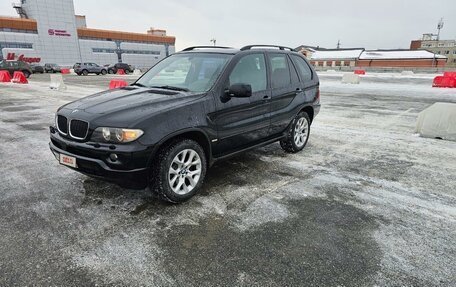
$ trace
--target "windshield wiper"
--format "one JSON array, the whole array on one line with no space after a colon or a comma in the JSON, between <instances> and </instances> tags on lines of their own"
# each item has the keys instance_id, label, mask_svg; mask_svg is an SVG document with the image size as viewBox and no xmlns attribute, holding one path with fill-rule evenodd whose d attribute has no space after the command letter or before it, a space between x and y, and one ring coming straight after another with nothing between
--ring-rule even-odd
<instances>
[{"instance_id":1,"label":"windshield wiper","mask_svg":"<svg viewBox=\"0 0 456 287\"><path fill-rule=\"evenodd\" d=\"M179 87L166 85L162 85L164 86L152 86L149 88L156 88L167 89L171 90L180 91L189 92L190 90L186 88Z\"/></svg>"},{"instance_id":2,"label":"windshield wiper","mask_svg":"<svg viewBox=\"0 0 456 287\"><path fill-rule=\"evenodd\" d=\"M146 86L140 83L133 83L132 86L146 87Z\"/></svg>"}]
</instances>

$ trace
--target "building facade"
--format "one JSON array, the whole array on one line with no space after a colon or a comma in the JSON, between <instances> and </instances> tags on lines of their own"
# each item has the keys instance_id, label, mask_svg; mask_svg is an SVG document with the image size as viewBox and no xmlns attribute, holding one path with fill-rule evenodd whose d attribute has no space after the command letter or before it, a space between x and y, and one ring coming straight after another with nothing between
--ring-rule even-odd
<instances>
[{"instance_id":1,"label":"building facade","mask_svg":"<svg viewBox=\"0 0 456 287\"><path fill-rule=\"evenodd\" d=\"M308 53L309 47L304 45L295 49L302 53L307 57L311 64L317 67L364 67L387 68L442 68L446 66L448 60L448 56L430 52L426 50L410 50L406 49L386 50L366 50L363 48L337 49L331 49L319 48Z\"/></svg>"},{"instance_id":2,"label":"building facade","mask_svg":"<svg viewBox=\"0 0 456 287\"><path fill-rule=\"evenodd\" d=\"M381 67L404 68L431 68L436 67L441 68L446 66L447 58L442 55L437 55L428 51L422 50L365 50L356 62L356 66L361 67Z\"/></svg>"},{"instance_id":3,"label":"building facade","mask_svg":"<svg viewBox=\"0 0 456 287\"><path fill-rule=\"evenodd\" d=\"M442 55L448 57L447 66L452 67L456 67L456 40L437 40L433 34L423 34L422 40L415 40L411 41L410 50L427 50L438 55Z\"/></svg>"},{"instance_id":4,"label":"building facade","mask_svg":"<svg viewBox=\"0 0 456 287\"><path fill-rule=\"evenodd\" d=\"M326 67L352 67L356 66L356 62L360 55L364 49L360 48L354 48L352 49L330 49L318 50L313 53L310 58L310 63L317 67L319 66Z\"/></svg>"},{"instance_id":5,"label":"building facade","mask_svg":"<svg viewBox=\"0 0 456 287\"><path fill-rule=\"evenodd\" d=\"M134 33L87 28L85 16L75 15L73 0L22 0L21 2L13 5L20 17L0 17L0 59L6 59L10 60L17 59L32 63L56 63L63 66L70 66L78 62L92 62L102 65L120 62L127 63L139 68L148 68L168 55L175 52L175 37L167 36L165 30L152 29L144 33Z\"/></svg>"}]
</instances>

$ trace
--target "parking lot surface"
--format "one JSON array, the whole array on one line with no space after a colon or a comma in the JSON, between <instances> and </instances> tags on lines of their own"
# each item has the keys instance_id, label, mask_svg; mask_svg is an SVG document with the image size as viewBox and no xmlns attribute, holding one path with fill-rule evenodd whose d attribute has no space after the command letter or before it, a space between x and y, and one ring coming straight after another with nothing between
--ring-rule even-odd
<instances>
[{"instance_id":1,"label":"parking lot surface","mask_svg":"<svg viewBox=\"0 0 456 287\"><path fill-rule=\"evenodd\" d=\"M456 142L422 138L413 133L418 112L438 101L456 103L456 90L431 88L433 75L400 76L393 74L374 74L363 77L360 85L340 84L341 73L320 73L322 110L314 121L308 146L299 154L285 154L277 144L254 150L216 164L209 172L202 192L184 204L172 205L160 202L148 190L134 191L92 179L59 165L48 148L48 126L53 123L55 110L65 103L107 88L110 79L122 76L63 76L68 87L66 91L49 90L49 75L33 75L28 85L0 84L0 175L0 286L90 286L94 285L137 286L456 286ZM136 76L123 76L130 84Z\"/></svg>"}]
</instances>

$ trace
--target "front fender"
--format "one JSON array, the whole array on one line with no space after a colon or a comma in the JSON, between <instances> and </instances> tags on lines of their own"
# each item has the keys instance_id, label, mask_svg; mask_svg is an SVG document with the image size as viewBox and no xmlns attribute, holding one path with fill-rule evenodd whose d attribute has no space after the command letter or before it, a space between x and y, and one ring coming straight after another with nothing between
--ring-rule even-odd
<instances>
[{"instance_id":1,"label":"front fender","mask_svg":"<svg viewBox=\"0 0 456 287\"><path fill-rule=\"evenodd\" d=\"M190 131L200 131L205 134L209 141L210 140L216 137L216 127L211 123L207 117L207 115L215 109L212 96L205 96L197 100L189 103L182 106L174 107L170 109L154 115L140 122L137 126L142 129L145 133L139 140L141 144L149 146L152 145L157 145L177 135Z\"/></svg>"}]
</instances>

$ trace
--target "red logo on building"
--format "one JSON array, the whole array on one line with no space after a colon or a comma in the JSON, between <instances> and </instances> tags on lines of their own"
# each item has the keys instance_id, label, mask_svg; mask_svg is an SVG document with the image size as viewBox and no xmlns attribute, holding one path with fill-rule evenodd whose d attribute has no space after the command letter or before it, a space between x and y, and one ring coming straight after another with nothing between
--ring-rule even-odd
<instances>
[{"instance_id":1,"label":"red logo on building","mask_svg":"<svg viewBox=\"0 0 456 287\"><path fill-rule=\"evenodd\" d=\"M72 35L69 33L65 30L49 29L48 30L48 35L53 36L64 36L69 37Z\"/></svg>"},{"instance_id":2,"label":"red logo on building","mask_svg":"<svg viewBox=\"0 0 456 287\"><path fill-rule=\"evenodd\" d=\"M15 53L8 53L7 56L7 60L16 60L25 62L30 63L39 63L41 60L41 58L37 57L26 57L22 54L17 57L16 57Z\"/></svg>"}]
</instances>

